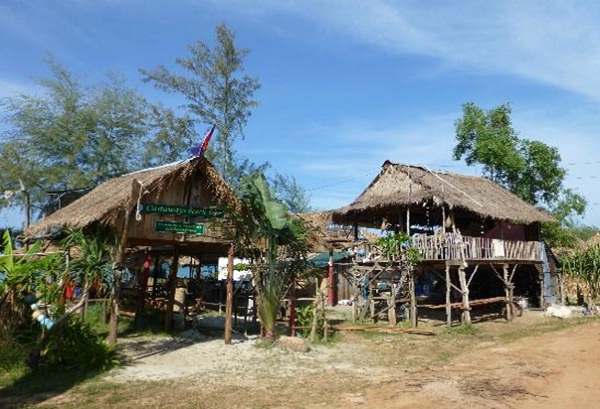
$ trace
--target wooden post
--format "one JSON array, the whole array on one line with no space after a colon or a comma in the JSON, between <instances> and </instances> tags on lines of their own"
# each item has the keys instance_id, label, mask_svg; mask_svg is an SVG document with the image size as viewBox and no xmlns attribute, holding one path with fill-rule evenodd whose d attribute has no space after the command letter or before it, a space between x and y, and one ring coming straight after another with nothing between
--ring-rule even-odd
<instances>
[{"instance_id":1,"label":"wooden post","mask_svg":"<svg viewBox=\"0 0 600 409\"><path fill-rule=\"evenodd\" d=\"M469 291L466 279L465 269L464 265L461 265L458 270L459 279L461 288L463 302L462 323L469 325L471 324L470 308L469 301Z\"/></svg>"},{"instance_id":2,"label":"wooden post","mask_svg":"<svg viewBox=\"0 0 600 409\"><path fill-rule=\"evenodd\" d=\"M565 305L566 303L566 298L564 284L564 278L562 272L559 272L558 275L559 284L560 298L561 305Z\"/></svg>"},{"instance_id":3,"label":"wooden post","mask_svg":"<svg viewBox=\"0 0 600 409\"><path fill-rule=\"evenodd\" d=\"M354 269L353 274L354 278L352 282L353 289L352 290L352 322L356 322L359 315L359 303L361 298L359 281L358 282L357 277L356 269ZM361 277L360 281L362 281Z\"/></svg>"},{"instance_id":4,"label":"wooden post","mask_svg":"<svg viewBox=\"0 0 600 409\"><path fill-rule=\"evenodd\" d=\"M132 208L141 189L141 185L136 178L132 182L131 194L125 208L124 221L121 229L121 233L114 261L114 268L118 269L123 261L126 247L130 221L130 216L133 210ZM108 340L108 344L112 346L116 344L118 336L118 326L119 304L121 285L121 272L116 269L113 273L115 280L113 292L110 303L109 331Z\"/></svg>"},{"instance_id":5,"label":"wooden post","mask_svg":"<svg viewBox=\"0 0 600 409\"><path fill-rule=\"evenodd\" d=\"M412 327L417 327L417 309L415 289L415 270L411 270L408 275L409 283L410 305L410 313L409 311L410 318L410 322Z\"/></svg>"},{"instance_id":6,"label":"wooden post","mask_svg":"<svg viewBox=\"0 0 600 409\"><path fill-rule=\"evenodd\" d=\"M539 275L540 281L540 288L539 307L543 309L547 308L546 307L545 303L546 283L546 274L543 270ZM548 273L548 277L551 279L550 273Z\"/></svg>"},{"instance_id":7,"label":"wooden post","mask_svg":"<svg viewBox=\"0 0 600 409\"><path fill-rule=\"evenodd\" d=\"M176 288L177 284L177 272L179 265L179 246L175 246L173 254L173 258L169 274L169 287L165 320L165 331L171 331L173 327L173 312L175 293Z\"/></svg>"},{"instance_id":8,"label":"wooden post","mask_svg":"<svg viewBox=\"0 0 600 409\"><path fill-rule=\"evenodd\" d=\"M505 287L506 311L506 317L507 321L511 322L513 318L512 309L512 284L510 281L508 274L508 267L507 263L502 265L503 273L503 279Z\"/></svg>"},{"instance_id":9,"label":"wooden post","mask_svg":"<svg viewBox=\"0 0 600 409\"><path fill-rule=\"evenodd\" d=\"M407 207L406 216L406 234L410 236L410 207Z\"/></svg>"},{"instance_id":10,"label":"wooden post","mask_svg":"<svg viewBox=\"0 0 600 409\"><path fill-rule=\"evenodd\" d=\"M446 264L446 271L445 269L446 277L446 307L447 323L448 327L452 327L452 320L451 297L451 283L450 266Z\"/></svg>"},{"instance_id":11,"label":"wooden post","mask_svg":"<svg viewBox=\"0 0 600 409\"><path fill-rule=\"evenodd\" d=\"M396 307L395 309L396 301L396 289L394 284L392 284L392 289L390 297L387 299L388 311L388 321L390 326L396 326L397 322L396 317Z\"/></svg>"},{"instance_id":12,"label":"wooden post","mask_svg":"<svg viewBox=\"0 0 600 409\"><path fill-rule=\"evenodd\" d=\"M333 256L333 250L330 250L329 254L328 269L328 300L330 306L335 306L336 304L335 296L334 279Z\"/></svg>"},{"instance_id":13,"label":"wooden post","mask_svg":"<svg viewBox=\"0 0 600 409\"><path fill-rule=\"evenodd\" d=\"M225 317L224 340L225 344L232 344L232 322L233 300L233 277L234 255L234 244L231 242L228 252L227 277L226 284L226 312Z\"/></svg>"},{"instance_id":14,"label":"wooden post","mask_svg":"<svg viewBox=\"0 0 600 409\"><path fill-rule=\"evenodd\" d=\"M296 309L296 281L295 276L292 280L290 292L290 311L289 320L290 332L290 336L295 337L296 335L295 317Z\"/></svg>"}]
</instances>

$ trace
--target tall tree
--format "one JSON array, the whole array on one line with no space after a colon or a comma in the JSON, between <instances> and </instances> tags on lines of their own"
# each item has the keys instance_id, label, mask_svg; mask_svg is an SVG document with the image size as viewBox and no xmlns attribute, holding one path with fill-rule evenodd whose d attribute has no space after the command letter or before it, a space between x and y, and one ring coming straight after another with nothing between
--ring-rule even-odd
<instances>
[{"instance_id":1,"label":"tall tree","mask_svg":"<svg viewBox=\"0 0 600 409\"><path fill-rule=\"evenodd\" d=\"M547 236L557 244L569 241L565 235L564 228L573 228L573 215L581 215L585 212L586 200L580 195L567 188L563 184L567 171L560 166L561 158L557 148L549 146L539 141L520 138L512 126L510 104L504 104L487 112L473 103L465 103L463 107L463 116L455 122L456 136L457 143L453 152L453 158L457 160L464 159L467 165L482 165L485 176L502 185L526 201L534 205L542 205L548 208L558 220L558 224L546 224L543 229Z\"/></svg>"},{"instance_id":2,"label":"tall tree","mask_svg":"<svg viewBox=\"0 0 600 409\"><path fill-rule=\"evenodd\" d=\"M502 105L487 112L472 103L463 104L463 117L455 122L457 144L454 149L453 156L456 161L463 158L468 165L478 164L483 165L483 170L486 176L495 182L506 186L512 189L518 185L519 177L525 165L523 157L519 152L519 139L512 126L510 115L511 111L509 104Z\"/></svg>"},{"instance_id":3,"label":"tall tree","mask_svg":"<svg viewBox=\"0 0 600 409\"><path fill-rule=\"evenodd\" d=\"M282 201L288 208L290 212L295 214L308 212L312 210L310 204L309 196L304 188L296 182L295 177L278 173L277 172L272 180L273 187L278 199Z\"/></svg>"},{"instance_id":4,"label":"tall tree","mask_svg":"<svg viewBox=\"0 0 600 409\"><path fill-rule=\"evenodd\" d=\"M109 74L105 82L95 86L84 86L82 80L49 56L46 62L52 75L39 81L39 92L35 94L23 94L3 100L4 122L8 129L0 135L0 155L4 160L0 161L0 207L24 205L29 199L33 208L38 210L56 208L52 202L57 196L50 193L92 188L100 182L143 167L156 165L182 158L190 144L193 132L190 119L177 117L172 111L161 106L152 106L136 91L127 86L123 77L115 73ZM25 191L27 196L18 192Z\"/></svg>"},{"instance_id":5,"label":"tall tree","mask_svg":"<svg viewBox=\"0 0 600 409\"><path fill-rule=\"evenodd\" d=\"M161 104L150 105L149 124L149 137L150 139L142 151L143 153L141 162L144 168L157 166L174 162L183 158L194 143L197 135L194 129L194 121L189 115L177 116L172 109L165 107Z\"/></svg>"},{"instance_id":6,"label":"tall tree","mask_svg":"<svg viewBox=\"0 0 600 409\"><path fill-rule=\"evenodd\" d=\"M176 58L176 63L190 75L187 76L172 72L162 65L152 70L140 69L144 81L151 82L158 88L168 92L182 95L187 101L187 109L204 124L217 126L214 142L209 148L207 156L215 165L225 179L230 182L240 178L239 169L236 164L235 140L244 138L243 129L251 114L251 109L257 105L257 101L253 99L253 95L260 85L257 79L244 74L244 58L248 55L248 50L235 47L235 34L223 24L216 26L216 43L212 49L205 43L200 41L189 47L190 57Z\"/></svg>"}]
</instances>

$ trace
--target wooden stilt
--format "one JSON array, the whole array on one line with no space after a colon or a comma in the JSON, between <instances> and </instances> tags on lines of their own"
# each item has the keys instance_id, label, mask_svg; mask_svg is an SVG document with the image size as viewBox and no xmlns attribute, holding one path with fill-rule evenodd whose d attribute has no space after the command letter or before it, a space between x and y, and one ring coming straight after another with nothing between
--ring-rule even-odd
<instances>
[{"instance_id":1,"label":"wooden stilt","mask_svg":"<svg viewBox=\"0 0 600 409\"><path fill-rule=\"evenodd\" d=\"M179 265L179 248L180 247L176 246L173 253L173 259L171 265L169 276L169 290L168 294L166 314L165 319L165 331L171 331L173 327L173 311L175 295L175 292L177 284L177 272Z\"/></svg>"},{"instance_id":2,"label":"wooden stilt","mask_svg":"<svg viewBox=\"0 0 600 409\"><path fill-rule=\"evenodd\" d=\"M296 281L295 276L292 280L290 291L290 307L289 318L290 336L295 337L296 335L296 316L295 318L296 312Z\"/></svg>"},{"instance_id":3,"label":"wooden stilt","mask_svg":"<svg viewBox=\"0 0 600 409\"><path fill-rule=\"evenodd\" d=\"M451 285L450 266L448 265L447 264L445 272L446 274L445 278L446 282L446 309L447 323L448 327L452 327L452 323L451 296Z\"/></svg>"},{"instance_id":4,"label":"wooden stilt","mask_svg":"<svg viewBox=\"0 0 600 409\"><path fill-rule=\"evenodd\" d=\"M390 326L395 326L397 323L396 318L396 316L397 318L395 304L396 306L396 295L397 289L396 285L392 285L391 293L387 301L388 309L388 321Z\"/></svg>"},{"instance_id":5,"label":"wooden stilt","mask_svg":"<svg viewBox=\"0 0 600 409\"><path fill-rule=\"evenodd\" d=\"M512 291L511 284L509 281L508 271L508 267L507 263L502 265L503 273L503 278L505 289L506 311L506 317L507 321L511 322L513 318L512 309Z\"/></svg>"},{"instance_id":6,"label":"wooden stilt","mask_svg":"<svg viewBox=\"0 0 600 409\"><path fill-rule=\"evenodd\" d=\"M409 272L408 276L409 282L410 306L410 313L409 311L410 318L410 322L412 327L416 327L418 322L417 317L417 309L415 289L415 270Z\"/></svg>"},{"instance_id":7,"label":"wooden stilt","mask_svg":"<svg viewBox=\"0 0 600 409\"><path fill-rule=\"evenodd\" d=\"M136 178L132 182L131 196L129 197L125 212L123 225L120 233L120 237L114 261L115 261L115 267L119 269L120 265L123 261L127 244L127 239L129 231L130 217L135 199L139 194L141 185ZM118 334L118 323L121 283L121 274L117 269L114 273L115 282L114 285L114 292L111 296L109 301L110 305L109 329L108 342L109 345L116 345Z\"/></svg>"},{"instance_id":8,"label":"wooden stilt","mask_svg":"<svg viewBox=\"0 0 600 409\"><path fill-rule=\"evenodd\" d=\"M461 265L458 270L459 280L461 288L463 302L462 323L469 325L471 324L470 308L469 301L469 291L466 279L465 269L464 265Z\"/></svg>"}]
</instances>

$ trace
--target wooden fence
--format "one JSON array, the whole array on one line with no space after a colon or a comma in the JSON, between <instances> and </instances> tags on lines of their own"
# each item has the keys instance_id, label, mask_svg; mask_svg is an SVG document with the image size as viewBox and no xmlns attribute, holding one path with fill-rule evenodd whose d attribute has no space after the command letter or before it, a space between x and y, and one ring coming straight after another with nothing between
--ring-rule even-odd
<instances>
[{"instance_id":1,"label":"wooden fence","mask_svg":"<svg viewBox=\"0 0 600 409\"><path fill-rule=\"evenodd\" d=\"M541 260L542 249L541 242L533 241L516 241L465 236L454 233L445 233L447 234L424 235L414 235L412 239L414 245L418 250L424 260L432 260L491 259L528 260L537 261Z\"/></svg>"}]
</instances>

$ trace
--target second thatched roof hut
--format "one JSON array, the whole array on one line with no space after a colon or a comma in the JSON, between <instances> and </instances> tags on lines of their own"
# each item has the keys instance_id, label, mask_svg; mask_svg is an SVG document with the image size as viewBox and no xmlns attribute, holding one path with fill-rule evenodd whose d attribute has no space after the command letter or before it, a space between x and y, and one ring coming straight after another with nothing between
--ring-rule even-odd
<instances>
[{"instance_id":1,"label":"second thatched roof hut","mask_svg":"<svg viewBox=\"0 0 600 409\"><path fill-rule=\"evenodd\" d=\"M454 216L456 224L466 228L470 222L502 222L518 225L530 225L554 220L549 214L527 203L504 188L485 178L433 171L425 166L411 166L385 161L381 171L365 190L352 203L333 212L333 222L341 224L357 224L361 226L380 227L384 218L387 223L407 225L407 210L411 211L409 224L423 226L436 224L440 226L445 222L442 218L443 213Z\"/></svg>"}]
</instances>

